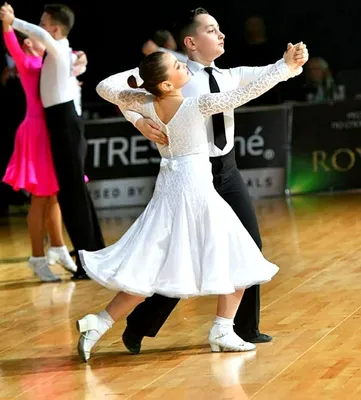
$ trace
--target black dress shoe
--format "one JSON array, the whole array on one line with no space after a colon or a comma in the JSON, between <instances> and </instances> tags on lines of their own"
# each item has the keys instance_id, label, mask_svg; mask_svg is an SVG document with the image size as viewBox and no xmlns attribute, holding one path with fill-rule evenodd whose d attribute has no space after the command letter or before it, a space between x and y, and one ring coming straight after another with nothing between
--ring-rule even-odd
<instances>
[{"instance_id":1,"label":"black dress shoe","mask_svg":"<svg viewBox=\"0 0 361 400\"><path fill-rule=\"evenodd\" d=\"M241 334L237 333L244 341L252 343L266 343L272 341L272 336L265 334L257 332L258 333L246 334Z\"/></svg>"},{"instance_id":2,"label":"black dress shoe","mask_svg":"<svg viewBox=\"0 0 361 400\"><path fill-rule=\"evenodd\" d=\"M125 346L132 354L139 354L141 349L141 343L144 337L145 336L141 336L137 335L130 331L130 330L127 326L122 336L122 339Z\"/></svg>"},{"instance_id":3,"label":"black dress shoe","mask_svg":"<svg viewBox=\"0 0 361 400\"><path fill-rule=\"evenodd\" d=\"M79 273L75 273L71 278L71 280L89 280L90 278L85 272L81 272Z\"/></svg>"}]
</instances>

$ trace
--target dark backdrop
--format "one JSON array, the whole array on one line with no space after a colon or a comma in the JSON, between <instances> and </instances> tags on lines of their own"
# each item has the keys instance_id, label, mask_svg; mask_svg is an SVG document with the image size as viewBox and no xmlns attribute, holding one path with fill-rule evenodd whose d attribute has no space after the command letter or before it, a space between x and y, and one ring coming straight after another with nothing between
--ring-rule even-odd
<instances>
[{"instance_id":1,"label":"dark backdrop","mask_svg":"<svg viewBox=\"0 0 361 400\"><path fill-rule=\"evenodd\" d=\"M93 88L99 80L112 73L132 67L138 64L141 58L140 47L155 28L171 28L171 21L179 9L202 6L217 18L222 30L226 35L226 54L219 59L218 66L241 64L240 44L243 37L242 25L247 12L259 11L265 16L270 38L278 44L281 52L289 40L294 42L302 40L308 44L310 55L322 55L330 64L335 73L344 68L361 67L360 39L361 35L361 3L353 0L344 0L338 3L310 1L297 2L268 0L225 0L196 2L192 1L144 1L143 7L135 1L103 1L91 3L89 1L63 0L64 3L72 7L77 15L74 29L69 36L73 48L86 50L89 60L88 70L84 76L83 101L99 100ZM16 0L11 3L18 17L38 24L44 1L33 0L29 1Z\"/></svg>"}]
</instances>

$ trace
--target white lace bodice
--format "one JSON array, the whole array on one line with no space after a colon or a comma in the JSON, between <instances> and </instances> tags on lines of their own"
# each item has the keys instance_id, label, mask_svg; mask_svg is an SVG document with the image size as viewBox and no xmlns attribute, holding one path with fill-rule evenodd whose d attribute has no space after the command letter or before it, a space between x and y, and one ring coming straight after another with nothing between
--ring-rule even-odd
<instances>
[{"instance_id":1,"label":"white lace bodice","mask_svg":"<svg viewBox=\"0 0 361 400\"><path fill-rule=\"evenodd\" d=\"M135 111L154 120L160 125L162 130L168 137L169 146L157 146L162 157L169 158L191 154L204 153L208 154L207 132L205 122L205 118L215 114L236 108L263 94L280 82L294 76L282 58L271 67L267 73L243 87L224 92L204 94L194 97L185 98L183 102L169 122L165 124L160 120L155 111L153 101L155 97L142 89L130 89L127 83L128 77L132 75L139 77L138 68L113 75L99 83L96 89L99 95L108 101L117 105L121 108Z\"/></svg>"}]
</instances>

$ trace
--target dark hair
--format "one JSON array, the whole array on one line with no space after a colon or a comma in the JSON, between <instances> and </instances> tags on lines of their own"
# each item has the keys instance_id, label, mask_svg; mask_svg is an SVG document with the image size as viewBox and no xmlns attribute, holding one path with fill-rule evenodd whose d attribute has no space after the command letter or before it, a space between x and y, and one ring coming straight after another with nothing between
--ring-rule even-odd
<instances>
[{"instance_id":1,"label":"dark hair","mask_svg":"<svg viewBox=\"0 0 361 400\"><path fill-rule=\"evenodd\" d=\"M61 4L45 4L43 11L50 15L52 21L56 24L61 25L63 34L67 36L73 27L75 21L75 17L74 13L67 5Z\"/></svg>"},{"instance_id":2,"label":"dark hair","mask_svg":"<svg viewBox=\"0 0 361 400\"><path fill-rule=\"evenodd\" d=\"M15 30L14 29L15 34L20 45L21 46L22 46L25 40L29 38L29 36L19 31Z\"/></svg>"},{"instance_id":3,"label":"dark hair","mask_svg":"<svg viewBox=\"0 0 361 400\"><path fill-rule=\"evenodd\" d=\"M180 15L177 21L174 25L174 31L176 36L176 40L179 46L185 51L185 46L184 41L185 37L193 34L197 28L199 24L196 20L196 16L204 14L210 14L204 8L198 7L197 9L189 10L184 13Z\"/></svg>"},{"instance_id":4,"label":"dark hair","mask_svg":"<svg viewBox=\"0 0 361 400\"><path fill-rule=\"evenodd\" d=\"M153 40L155 44L159 47L165 47L166 43L172 35L170 31L166 30L158 30L154 33L153 38Z\"/></svg>"},{"instance_id":5,"label":"dark hair","mask_svg":"<svg viewBox=\"0 0 361 400\"><path fill-rule=\"evenodd\" d=\"M166 53L159 51L150 54L144 57L139 66L139 74L141 78L144 82L141 86L138 86L135 78L133 75L128 78L128 85L133 88L144 88L155 96L160 96L162 93L158 86L161 83L168 79L168 76L166 72L166 66L164 65L163 58Z\"/></svg>"}]
</instances>

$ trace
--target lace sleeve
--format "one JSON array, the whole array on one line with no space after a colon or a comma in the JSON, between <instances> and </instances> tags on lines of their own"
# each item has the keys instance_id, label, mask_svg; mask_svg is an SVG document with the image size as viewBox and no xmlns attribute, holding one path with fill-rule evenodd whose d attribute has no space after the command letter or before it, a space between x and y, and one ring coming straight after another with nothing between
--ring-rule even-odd
<instances>
[{"instance_id":1,"label":"lace sleeve","mask_svg":"<svg viewBox=\"0 0 361 400\"><path fill-rule=\"evenodd\" d=\"M134 111L126 109L124 109L120 107L120 109L125 119L133 124L133 126L136 126L136 122L141 118L143 118L143 115Z\"/></svg>"},{"instance_id":2,"label":"lace sleeve","mask_svg":"<svg viewBox=\"0 0 361 400\"><path fill-rule=\"evenodd\" d=\"M273 87L280 82L286 80L294 75L282 58L274 64L272 66L269 70L247 85L243 87L224 92L206 94L198 96L198 105L201 113L204 117L208 117L214 114L227 111L238 107L261 95Z\"/></svg>"},{"instance_id":3,"label":"lace sleeve","mask_svg":"<svg viewBox=\"0 0 361 400\"><path fill-rule=\"evenodd\" d=\"M275 64L270 64L265 66L259 67L251 67L243 66L229 69L231 75L235 83L235 87L240 87L245 86L251 82L255 80L261 76L264 76L270 69ZM303 68L299 67L291 72L291 77L297 76L303 72Z\"/></svg>"},{"instance_id":4,"label":"lace sleeve","mask_svg":"<svg viewBox=\"0 0 361 400\"><path fill-rule=\"evenodd\" d=\"M77 77L85 73L87 69L87 68L86 64L82 63L77 65L74 65L78 59L78 51L72 51L71 60L72 58L72 70L73 76Z\"/></svg>"},{"instance_id":5,"label":"lace sleeve","mask_svg":"<svg viewBox=\"0 0 361 400\"><path fill-rule=\"evenodd\" d=\"M139 73L137 68L113 75L103 80L97 85L96 90L99 95L106 100L116 105L121 109L127 109L141 113L145 103L149 102L154 97L143 89L134 89L130 88L127 82L129 76L134 75L138 81Z\"/></svg>"}]
</instances>

